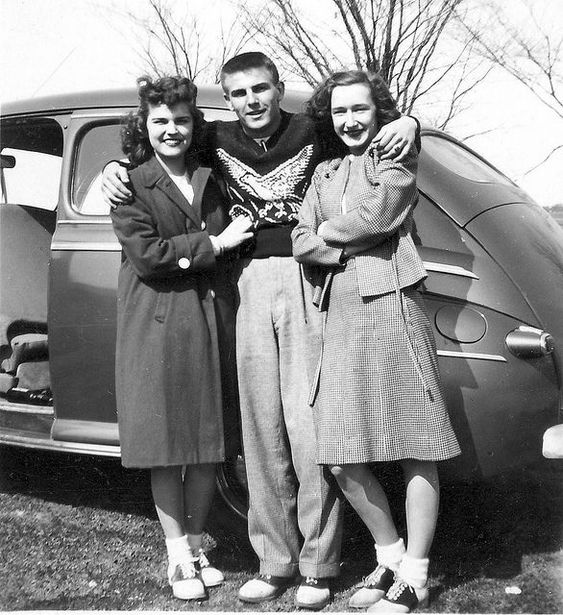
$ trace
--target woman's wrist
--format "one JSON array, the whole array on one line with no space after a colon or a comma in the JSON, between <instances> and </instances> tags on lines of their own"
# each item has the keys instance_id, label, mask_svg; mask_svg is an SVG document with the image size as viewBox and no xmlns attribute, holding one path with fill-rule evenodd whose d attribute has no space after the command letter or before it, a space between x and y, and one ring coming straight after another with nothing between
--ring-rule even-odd
<instances>
[{"instance_id":1,"label":"woman's wrist","mask_svg":"<svg viewBox=\"0 0 563 615\"><path fill-rule=\"evenodd\" d=\"M214 254L217 258L218 257L222 256L224 252L224 246L221 241L217 236L210 235L209 238L211 242L213 249Z\"/></svg>"}]
</instances>

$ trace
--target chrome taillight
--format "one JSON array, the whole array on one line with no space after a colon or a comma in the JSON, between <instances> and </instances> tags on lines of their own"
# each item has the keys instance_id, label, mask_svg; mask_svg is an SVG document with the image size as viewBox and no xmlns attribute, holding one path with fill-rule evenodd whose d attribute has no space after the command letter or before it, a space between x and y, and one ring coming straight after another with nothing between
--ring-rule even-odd
<instances>
[{"instance_id":1,"label":"chrome taillight","mask_svg":"<svg viewBox=\"0 0 563 615\"><path fill-rule=\"evenodd\" d=\"M506 337L506 344L511 353L520 358L535 358L547 355L553 352L555 344L552 336L548 333L542 330L528 326L521 326L510 332Z\"/></svg>"}]
</instances>

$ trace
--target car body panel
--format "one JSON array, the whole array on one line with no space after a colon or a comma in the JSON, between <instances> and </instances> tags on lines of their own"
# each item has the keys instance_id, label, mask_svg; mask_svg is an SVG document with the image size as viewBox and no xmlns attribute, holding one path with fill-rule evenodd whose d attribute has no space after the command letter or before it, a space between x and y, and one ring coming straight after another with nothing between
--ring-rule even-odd
<instances>
[{"instance_id":1,"label":"car body panel","mask_svg":"<svg viewBox=\"0 0 563 615\"><path fill-rule=\"evenodd\" d=\"M563 340L563 320L562 316L563 294L563 230L546 211L529 202L520 202L490 209L474 219L466 228L473 234L479 236L481 241L487 246L487 251L512 280L535 314L537 326L547 330L552 334L557 342L555 352L559 362L562 360L561 351ZM534 263L534 268L526 265L530 262Z\"/></svg>"}]
</instances>

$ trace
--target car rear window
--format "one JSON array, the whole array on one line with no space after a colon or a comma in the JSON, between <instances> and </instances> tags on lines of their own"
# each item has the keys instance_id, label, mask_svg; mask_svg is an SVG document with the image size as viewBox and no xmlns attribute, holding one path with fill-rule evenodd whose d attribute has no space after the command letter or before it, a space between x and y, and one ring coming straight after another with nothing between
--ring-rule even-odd
<instances>
[{"instance_id":1,"label":"car rear window","mask_svg":"<svg viewBox=\"0 0 563 615\"><path fill-rule=\"evenodd\" d=\"M468 180L483 183L500 183L512 185L509 179L501 173L468 150L462 147L458 144L446 138L440 136L427 134L422 137L422 147L425 153L452 172Z\"/></svg>"}]
</instances>

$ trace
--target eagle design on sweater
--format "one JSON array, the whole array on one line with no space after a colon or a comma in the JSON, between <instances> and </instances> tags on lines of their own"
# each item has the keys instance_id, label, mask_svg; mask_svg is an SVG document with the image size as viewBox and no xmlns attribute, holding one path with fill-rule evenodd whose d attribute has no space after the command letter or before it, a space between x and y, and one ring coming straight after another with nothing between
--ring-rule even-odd
<instances>
[{"instance_id":1,"label":"eagle design on sweater","mask_svg":"<svg viewBox=\"0 0 563 615\"><path fill-rule=\"evenodd\" d=\"M232 216L242 213L252 216L252 220L276 223L295 220L303 197L303 187L298 188L308 177L308 168L313 152L313 145L309 144L300 150L296 155L285 161L272 170L265 174L261 174L221 148L216 150L233 204L230 212Z\"/></svg>"}]
</instances>

